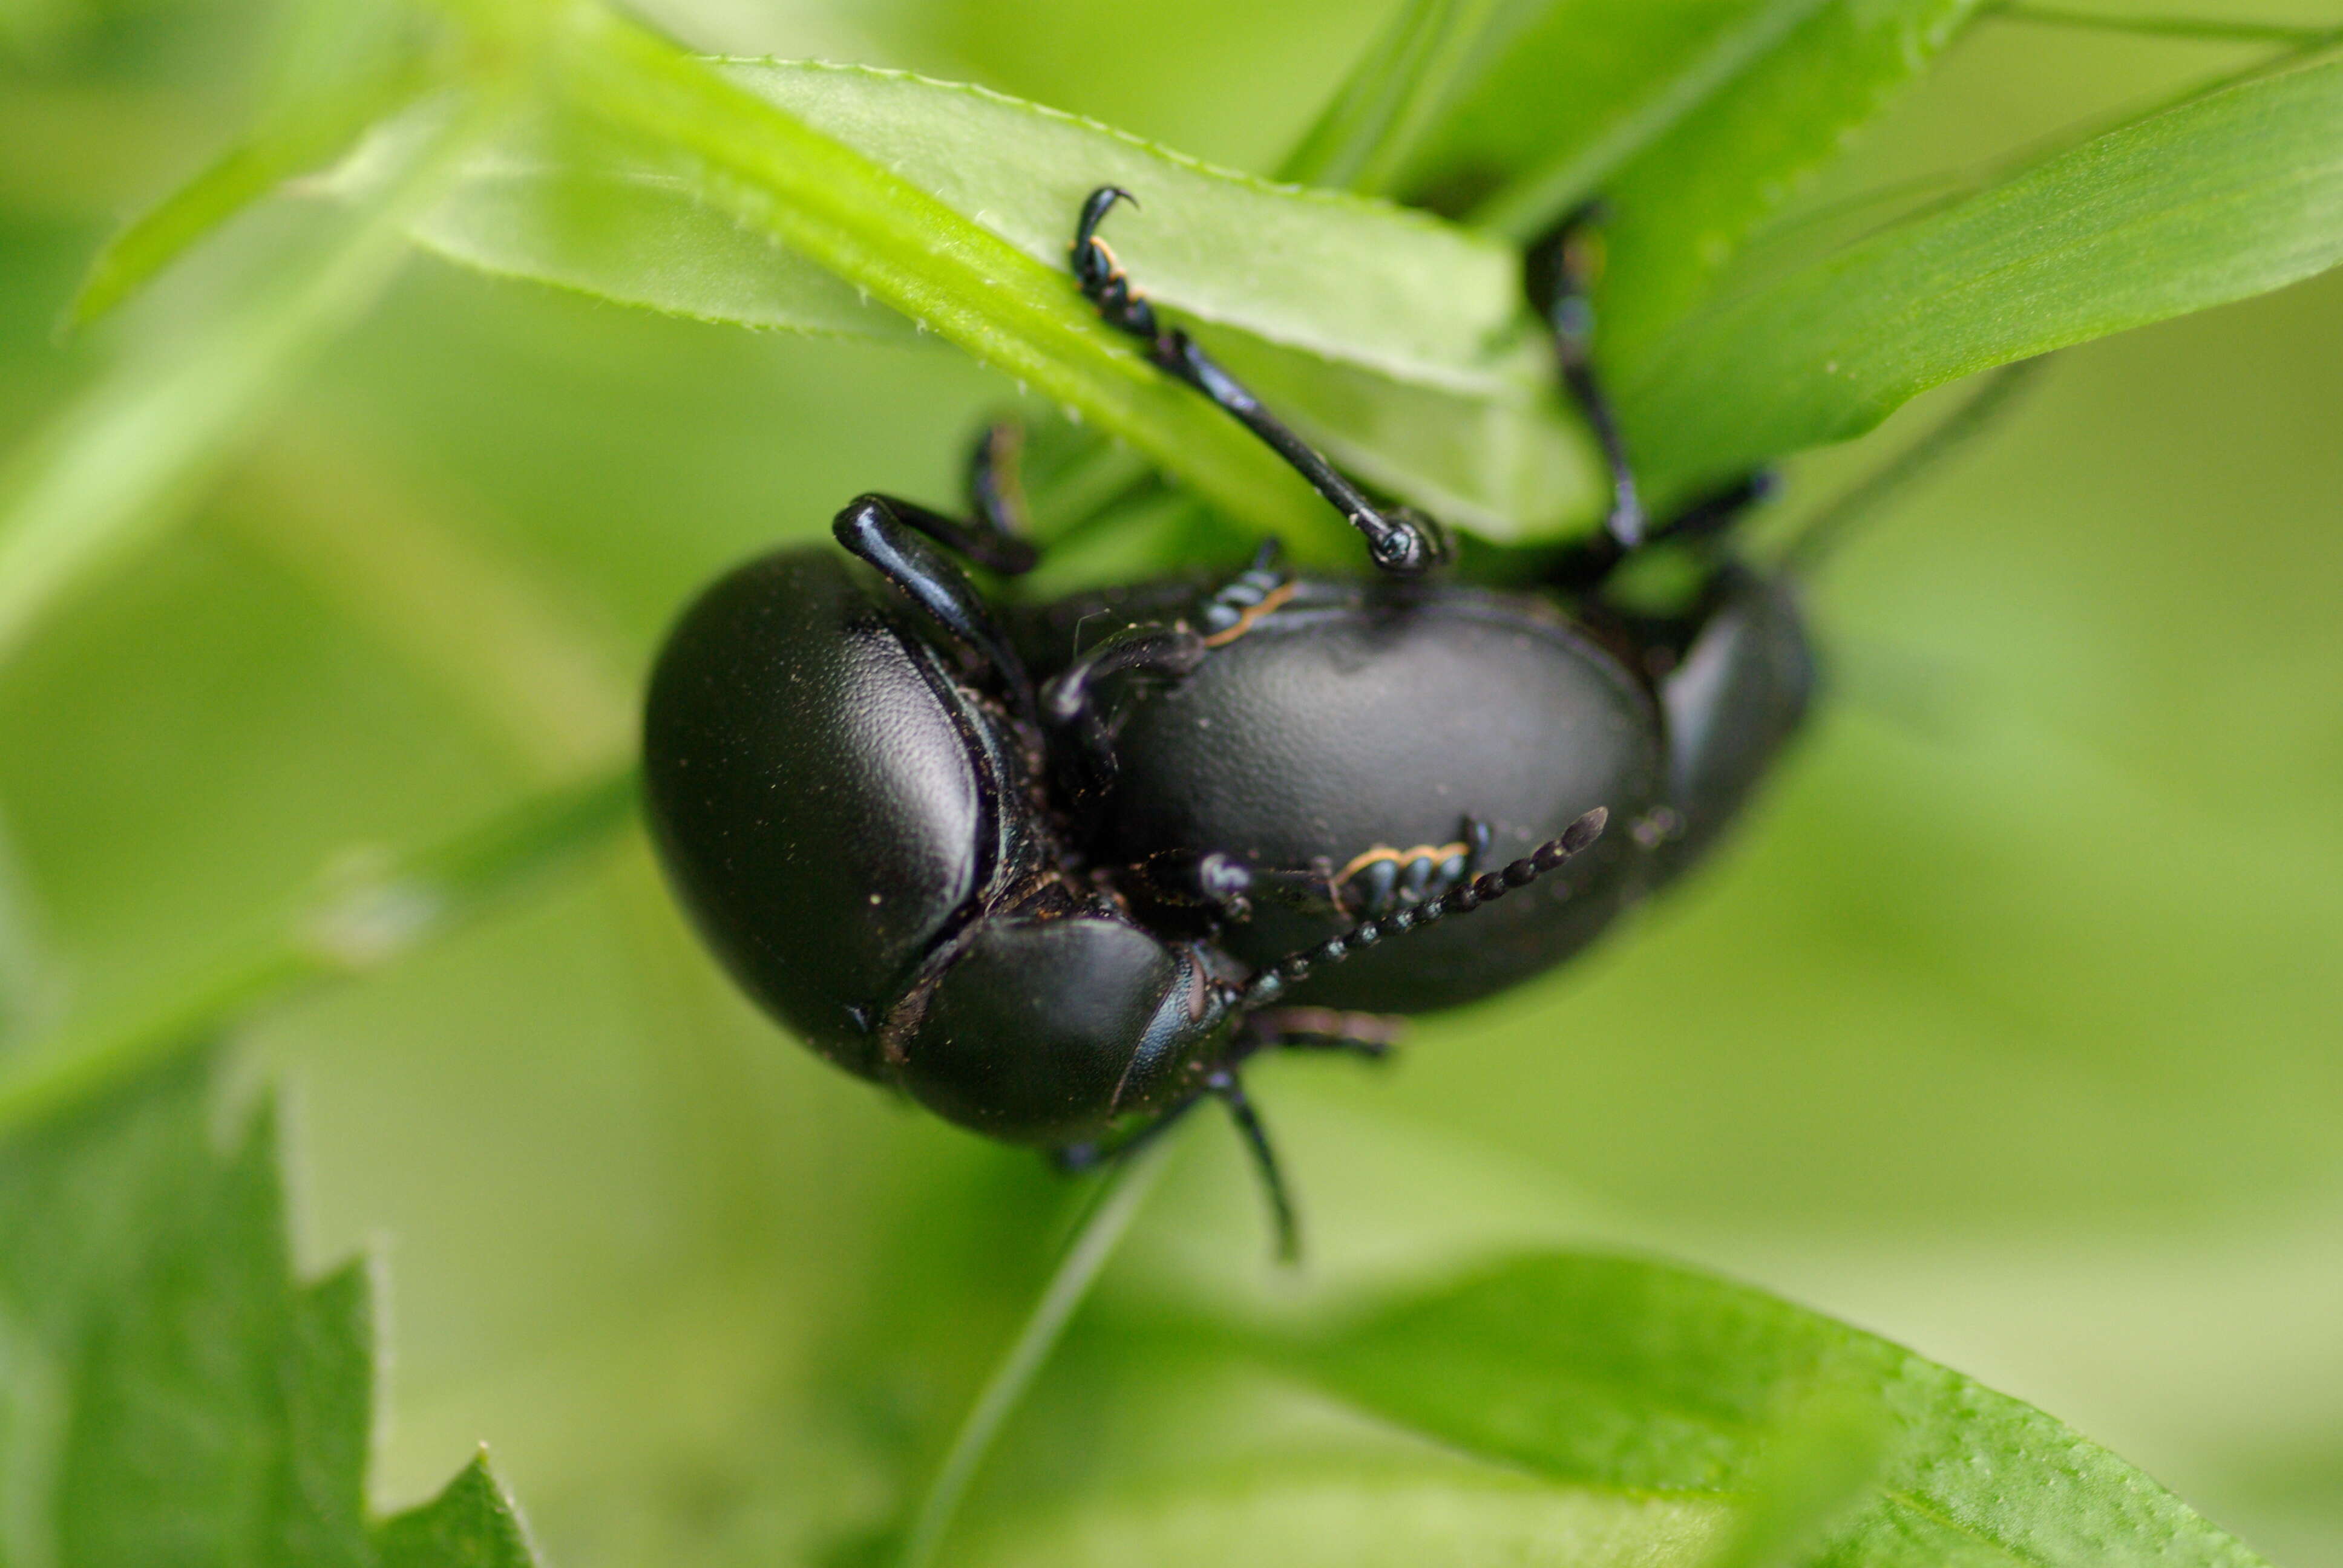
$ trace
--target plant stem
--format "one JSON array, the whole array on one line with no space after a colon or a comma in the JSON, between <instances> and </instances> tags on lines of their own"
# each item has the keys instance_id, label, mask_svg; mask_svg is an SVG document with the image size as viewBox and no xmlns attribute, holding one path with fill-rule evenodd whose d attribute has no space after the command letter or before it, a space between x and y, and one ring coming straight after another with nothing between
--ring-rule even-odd
<instances>
[{"instance_id":1,"label":"plant stem","mask_svg":"<svg viewBox=\"0 0 2343 1568\"><path fill-rule=\"evenodd\" d=\"M1118 1245L1160 1174L1168 1140L1155 1139L1110 1165L1102 1182L1028 1320L971 1406L919 1506L898 1559L899 1568L930 1568L974 1476L1001 1432L1053 1350L1065 1327Z\"/></svg>"},{"instance_id":2,"label":"plant stem","mask_svg":"<svg viewBox=\"0 0 2343 1568\"><path fill-rule=\"evenodd\" d=\"M307 362L370 308L410 251L406 227L444 188L464 154L502 113L500 96L462 98L440 127L411 153L386 190L332 242L260 266L181 338L161 339L128 358L0 464L0 658L6 658L56 600L106 563L134 553L181 518L250 426Z\"/></svg>"},{"instance_id":3,"label":"plant stem","mask_svg":"<svg viewBox=\"0 0 2343 1568\"><path fill-rule=\"evenodd\" d=\"M205 1045L251 1010L330 980L365 974L482 910L632 819L636 788L630 769L545 792L449 840L395 859L297 905L290 913L265 924L194 974L173 977L100 1017L71 1021L52 1037L12 1054L0 1079L0 1140L87 1101Z\"/></svg>"},{"instance_id":4,"label":"plant stem","mask_svg":"<svg viewBox=\"0 0 2343 1568\"><path fill-rule=\"evenodd\" d=\"M2006 0L1985 9L1982 15L2019 23L2209 42L2278 44L2319 48L2338 42L2343 32L2336 27L2196 18L2185 16L2147 16L2112 15L2026 4L2020 0Z\"/></svg>"}]
</instances>

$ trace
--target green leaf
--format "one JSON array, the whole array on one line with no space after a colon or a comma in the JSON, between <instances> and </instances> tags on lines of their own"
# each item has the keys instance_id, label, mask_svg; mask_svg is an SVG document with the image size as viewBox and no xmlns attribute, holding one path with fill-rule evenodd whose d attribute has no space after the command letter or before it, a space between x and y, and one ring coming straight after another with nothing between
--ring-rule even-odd
<instances>
[{"instance_id":1,"label":"green leaf","mask_svg":"<svg viewBox=\"0 0 2343 1568\"><path fill-rule=\"evenodd\" d=\"M1643 336L1696 300L1717 267L1760 220L1931 60L1971 12L1973 0L1551 0L1539 3L1441 5L1426 0L1395 18L1293 157L1290 170L1375 192L1394 191L1524 243L1598 195L1609 205L1617 265L1604 299L1606 357L1630 355Z\"/></svg>"},{"instance_id":2,"label":"green leaf","mask_svg":"<svg viewBox=\"0 0 2343 1568\"><path fill-rule=\"evenodd\" d=\"M1517 242L1529 242L1583 203L1602 197L1610 264L1601 294L1602 354L1611 367L1634 367L1664 329L1695 307L1749 235L1939 53L1975 11L1975 0L1553 0L1544 4L1443 5L1426 0L1397 16L1296 154L1291 168L1456 212Z\"/></svg>"},{"instance_id":3,"label":"green leaf","mask_svg":"<svg viewBox=\"0 0 2343 1568\"><path fill-rule=\"evenodd\" d=\"M537 1561L515 1507L496 1481L483 1455L476 1458L431 1502L388 1519L377 1532L379 1568L530 1568Z\"/></svg>"},{"instance_id":4,"label":"green leaf","mask_svg":"<svg viewBox=\"0 0 2343 1568\"><path fill-rule=\"evenodd\" d=\"M7 815L0 811L0 1049L11 1046L47 1021L62 987L45 940L39 902L25 879Z\"/></svg>"},{"instance_id":5,"label":"green leaf","mask_svg":"<svg viewBox=\"0 0 2343 1568\"><path fill-rule=\"evenodd\" d=\"M1428 6L1404 13L1305 145L1296 165L1349 179L1365 190L1393 190L1525 243L1594 196L1605 200L1614 262L1603 301L1605 357L1624 363L1659 328L1691 307L1747 235L1935 56L1975 9L1971 0L1550 0L1541 5ZM1374 118L1363 106L1392 98L1382 76L1408 68L1430 71L1381 114L1374 151L1341 163L1326 151L1334 118ZM1445 91L1436 114L1418 100Z\"/></svg>"},{"instance_id":6,"label":"green leaf","mask_svg":"<svg viewBox=\"0 0 2343 1568\"><path fill-rule=\"evenodd\" d=\"M255 1117L233 1152L216 1150L209 1130L209 1072L191 1060L15 1141L0 1151L0 1540L9 1560L76 1568L134 1563L265 1563L296 1568L370 1568L370 1564L528 1564L516 1524L477 1465L449 1493L464 1500L437 1528L417 1532L404 1515L385 1527L380 1554L364 1512L364 1468L371 1423L375 1351L367 1271L353 1264L304 1288L291 1279L271 1118ZM505 1543L505 1555L486 1555L474 1543Z\"/></svg>"},{"instance_id":7,"label":"green leaf","mask_svg":"<svg viewBox=\"0 0 2343 1568\"><path fill-rule=\"evenodd\" d=\"M1240 334L1208 331L1198 336L1257 394L1351 474L1427 509L1446 521L1498 542L1526 542L1564 535L1607 503L1607 482L1590 437L1568 414L1551 382L1551 354L1544 344L1525 345L1535 377L1485 397L1461 397L1292 354Z\"/></svg>"},{"instance_id":8,"label":"green leaf","mask_svg":"<svg viewBox=\"0 0 2343 1568\"><path fill-rule=\"evenodd\" d=\"M1922 72L1973 14L1976 0L1775 0L1753 33L1793 21L1634 157L1601 175L1599 190L1612 215L1606 232L1611 258L1601 297L1604 352L1613 363L1629 363L1708 292L1723 265L1759 224L1780 208L1806 176L1840 153L1853 134ZM1532 236L1594 186L1574 189L1564 181L1529 196L1530 186L1479 216L1517 238Z\"/></svg>"},{"instance_id":9,"label":"green leaf","mask_svg":"<svg viewBox=\"0 0 2343 1568\"><path fill-rule=\"evenodd\" d=\"M1209 166L1101 124L979 88L857 67L739 62L725 68L729 79L898 174L1055 271L1065 269L1073 219L1090 191L1110 183L1134 191L1142 205L1117 211L1109 232L1119 255L1149 297L1188 316L1413 384L1482 391L1520 373L1502 357L1528 329L1513 248L1412 210L1326 191L1295 189Z\"/></svg>"},{"instance_id":10,"label":"green leaf","mask_svg":"<svg viewBox=\"0 0 2343 1568\"><path fill-rule=\"evenodd\" d=\"M1722 1509L1694 1501L1563 1491L1499 1473L1463 1473L1439 1464L1401 1467L1384 1463L1312 1474L1236 1478L1213 1487L1151 1493L1143 1489L1083 1503L979 1549L964 1560L1014 1568L1212 1564L1222 1568L1412 1568L1426 1563L1503 1564L1527 1568L1674 1568L1700 1564L1727 1522Z\"/></svg>"},{"instance_id":11,"label":"green leaf","mask_svg":"<svg viewBox=\"0 0 2343 1568\"><path fill-rule=\"evenodd\" d=\"M1128 440L1216 505L1262 528L1332 541L1330 509L1300 479L1223 416L1147 362L1131 341L1110 328L1067 286L1062 266L1048 266L867 157L768 103L645 31L599 10L585 10L565 30L559 77L568 100L581 110L691 159L693 194L802 254L1036 391Z\"/></svg>"},{"instance_id":12,"label":"green leaf","mask_svg":"<svg viewBox=\"0 0 2343 1568\"><path fill-rule=\"evenodd\" d=\"M2343 260L2343 64L2330 63L2228 87L2102 135L1953 206L1903 223L1705 307L1632 368L1616 390L1640 457L1666 483L1711 475L1865 430L1917 392L1979 369L2285 286Z\"/></svg>"},{"instance_id":13,"label":"green leaf","mask_svg":"<svg viewBox=\"0 0 2343 1568\"><path fill-rule=\"evenodd\" d=\"M494 904L633 819L637 790L631 769L540 792L467 833L386 861L377 861L230 936L189 971L159 976L145 990L105 1010L71 1017L56 1031L11 1054L0 1070L0 1138L106 1093L190 1051L265 1003L277 1001L325 980L370 972L410 950L415 944Z\"/></svg>"},{"instance_id":14,"label":"green leaf","mask_svg":"<svg viewBox=\"0 0 2343 1568\"><path fill-rule=\"evenodd\" d=\"M1453 98L1491 66L1491 35L1500 33L1499 22L1541 7L1500 0L1408 0L1371 44L1336 94L1279 169L1280 177L1297 183L1378 194L1389 193L1426 137L1451 114Z\"/></svg>"},{"instance_id":15,"label":"green leaf","mask_svg":"<svg viewBox=\"0 0 2343 1568\"><path fill-rule=\"evenodd\" d=\"M412 226L413 238L448 260L490 274L549 284L605 299L702 321L903 342L919 336L910 321L858 294L855 287L697 198L688 174L667 167L659 152L567 116L531 119L468 161L452 191ZM387 138L378 138L337 175L336 188L347 192L367 186Z\"/></svg>"},{"instance_id":16,"label":"green leaf","mask_svg":"<svg viewBox=\"0 0 2343 1568\"><path fill-rule=\"evenodd\" d=\"M1011 367L1001 307L1029 287L1051 317L1072 315L1087 357L1101 332L1064 276L1072 218L1090 190L1111 182L1134 191L1143 206L1117 212L1110 233L1118 252L1151 298L1212 329L1214 342L1272 380L1314 436L1380 460L1362 472L1397 494L1494 538L1563 532L1594 510L1596 481L1583 442L1555 396L1509 246L1415 212L1324 191L1301 190L1211 167L1103 126L984 90L856 67L766 62L724 65L720 78L871 165L852 177L903 181L908 226L890 234L890 255L931 271L952 246L1006 246L1018 258L979 278L954 268L950 310L937 297L910 312ZM469 162L455 192L417 225L417 237L451 260L701 319L901 339L913 331L903 314L879 307L890 286L863 261L840 268L773 227L783 208L739 223L740 193L652 136L618 136L554 117L531 124ZM1126 389L1107 393L1085 376L1057 389L1066 402L1162 459L1170 432L1141 436ZM1177 410L1180 431L1207 430L1253 472L1261 457L1219 417L1145 366L1149 409ZM770 116L722 93L713 76L695 88L741 118L731 157L770 130ZM1221 504L1265 522L1264 504L1292 501L1292 484L1280 475L1270 497ZM364 191L371 183L365 156L341 172L339 188ZM1332 515L1303 499L1301 526L1326 534ZM1047 390L1050 373L1028 362L1021 376ZM1206 453L1198 448L1164 466L1195 468ZM1128 345L1108 337L1120 381ZM875 217L889 203L872 196L861 216Z\"/></svg>"},{"instance_id":17,"label":"green leaf","mask_svg":"<svg viewBox=\"0 0 2343 1568\"><path fill-rule=\"evenodd\" d=\"M176 334L156 334L0 464L0 658L6 657L57 599L95 571L146 544L176 519L235 449L236 438L320 347L357 319L387 285L408 249L403 232L408 218L427 206L456 155L478 129L479 105L468 105L444 117L434 134L418 141L384 189L347 223L323 236L268 236L263 256L217 297L189 309L193 321Z\"/></svg>"},{"instance_id":18,"label":"green leaf","mask_svg":"<svg viewBox=\"0 0 2343 1568\"><path fill-rule=\"evenodd\" d=\"M1743 1523L1723 1545L1725 1563L2073 1565L2085 1568L2152 1563L2252 1567L2262 1560L2133 1468L2043 1413L1893 1344L1759 1292L1685 1269L1632 1258L1550 1253L1516 1258L1460 1284L1434 1288L1326 1331L1262 1340L1265 1355L1326 1391L1439 1443L1577 1489L1734 1505ZM1827 1523L1826 1546L1809 1532Z\"/></svg>"},{"instance_id":19,"label":"green leaf","mask_svg":"<svg viewBox=\"0 0 2343 1568\"><path fill-rule=\"evenodd\" d=\"M1818 0L1651 0L1634 5L1613 0L1545 0L1543 4L1513 5L1490 18L1474 76L1455 85L1445 115L1421 129L1390 186L1449 210L1472 211L1478 220L1534 233L1594 193L1621 165L1761 60Z\"/></svg>"},{"instance_id":20,"label":"green leaf","mask_svg":"<svg viewBox=\"0 0 2343 1568\"><path fill-rule=\"evenodd\" d=\"M403 53L284 110L111 239L97 254L67 311L70 325L85 326L106 315L208 234L287 180L341 156L368 126L420 91L427 82L417 57Z\"/></svg>"}]
</instances>

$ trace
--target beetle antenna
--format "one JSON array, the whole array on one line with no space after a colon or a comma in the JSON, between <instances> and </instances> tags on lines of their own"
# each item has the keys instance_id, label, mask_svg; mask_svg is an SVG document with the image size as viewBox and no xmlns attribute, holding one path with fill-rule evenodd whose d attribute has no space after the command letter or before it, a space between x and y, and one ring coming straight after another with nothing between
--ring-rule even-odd
<instances>
[{"instance_id":1,"label":"beetle antenna","mask_svg":"<svg viewBox=\"0 0 2343 1568\"><path fill-rule=\"evenodd\" d=\"M1301 1250L1299 1222L1292 1201L1264 1126L1233 1070L1224 1067L1215 1070L1206 1081L1207 1091L1221 1100L1228 1109L1255 1165L1270 1203L1276 1233L1276 1256L1279 1261L1290 1264L1299 1261Z\"/></svg>"},{"instance_id":2,"label":"beetle antenna","mask_svg":"<svg viewBox=\"0 0 2343 1568\"><path fill-rule=\"evenodd\" d=\"M1783 570L1794 576L1810 575L1840 548L1859 527L1877 518L1890 502L1996 425L2036 382L2052 357L2044 355L2004 365L1986 377L1966 399L1924 436L1806 522L1782 550L1778 562Z\"/></svg>"},{"instance_id":3,"label":"beetle antenna","mask_svg":"<svg viewBox=\"0 0 2343 1568\"><path fill-rule=\"evenodd\" d=\"M1381 940L1430 926L1453 914L1465 914L1554 870L1595 843L1607 823L1607 809L1598 807L1573 821L1560 837L1539 846L1530 856L1463 883L1436 899L1357 924L1349 930L1263 967L1244 988L1234 1005L1238 1012L1249 1012L1280 1000L1290 985L1304 980L1317 965L1337 963Z\"/></svg>"}]
</instances>

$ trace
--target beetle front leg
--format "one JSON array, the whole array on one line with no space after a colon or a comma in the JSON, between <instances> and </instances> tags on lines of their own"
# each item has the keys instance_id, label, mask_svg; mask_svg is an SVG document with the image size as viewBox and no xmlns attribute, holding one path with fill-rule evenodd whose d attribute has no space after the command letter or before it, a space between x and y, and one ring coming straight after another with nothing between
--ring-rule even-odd
<instances>
[{"instance_id":1,"label":"beetle front leg","mask_svg":"<svg viewBox=\"0 0 2343 1568\"><path fill-rule=\"evenodd\" d=\"M1124 868L1118 880L1124 890L1146 902L1182 909L1211 909L1223 920L1250 920L1255 902L1266 902L1315 915L1344 914L1331 867L1323 863L1306 869L1253 867L1230 853L1181 849L1161 851Z\"/></svg>"},{"instance_id":2,"label":"beetle front leg","mask_svg":"<svg viewBox=\"0 0 2343 1568\"><path fill-rule=\"evenodd\" d=\"M936 516L913 507L906 517L904 504L877 494L865 494L848 505L835 518L832 531L840 545L883 574L948 637L1001 679L1019 712L1031 720L1038 715L1035 691L1024 665L966 575L929 540L935 537L923 524Z\"/></svg>"},{"instance_id":3,"label":"beetle front leg","mask_svg":"<svg viewBox=\"0 0 2343 1568\"><path fill-rule=\"evenodd\" d=\"M1205 1079L1205 1091L1223 1101L1252 1160L1271 1208L1276 1236L1276 1258L1282 1263L1297 1262L1301 1251L1300 1229L1296 1211L1266 1129L1245 1092L1233 1064L1215 1068Z\"/></svg>"},{"instance_id":4,"label":"beetle front leg","mask_svg":"<svg viewBox=\"0 0 2343 1568\"><path fill-rule=\"evenodd\" d=\"M1181 623L1170 626L1150 623L1126 628L1092 647L1041 689L1038 709L1043 720L1057 732L1072 734L1075 749L1073 756L1061 756L1061 776L1079 799L1093 799L1111 785L1116 773L1111 738L1099 708L1097 685L1116 673L1142 672L1175 678L1192 672L1207 655L1207 640Z\"/></svg>"},{"instance_id":5,"label":"beetle front leg","mask_svg":"<svg viewBox=\"0 0 2343 1568\"><path fill-rule=\"evenodd\" d=\"M1453 548L1439 524L1406 507L1379 508L1317 451L1263 407L1259 400L1179 328L1163 327L1148 298L1134 285L1097 230L1118 201L1137 199L1118 186L1102 186L1091 193L1082 207L1071 248L1071 265L1079 287L1108 324L1142 341L1152 363L1192 386L1252 431L1299 473L1366 539L1372 559L1380 568L1396 575L1416 576L1448 559Z\"/></svg>"},{"instance_id":6,"label":"beetle front leg","mask_svg":"<svg viewBox=\"0 0 2343 1568\"><path fill-rule=\"evenodd\" d=\"M1613 503L1605 523L1605 537L1615 553L1631 551L1644 540L1644 515L1635 478L1614 409L1591 363L1594 315L1590 295L1600 270L1599 204L1589 204L1575 211L1524 254L1524 283L1532 303L1548 325L1562 380L1596 438L1614 484Z\"/></svg>"},{"instance_id":7,"label":"beetle front leg","mask_svg":"<svg viewBox=\"0 0 2343 1568\"><path fill-rule=\"evenodd\" d=\"M1239 1028L1248 1050L1265 1049L1342 1050L1376 1061L1385 1060L1408 1032L1409 1021L1401 1016L1309 1006L1268 1008L1247 1015Z\"/></svg>"}]
</instances>

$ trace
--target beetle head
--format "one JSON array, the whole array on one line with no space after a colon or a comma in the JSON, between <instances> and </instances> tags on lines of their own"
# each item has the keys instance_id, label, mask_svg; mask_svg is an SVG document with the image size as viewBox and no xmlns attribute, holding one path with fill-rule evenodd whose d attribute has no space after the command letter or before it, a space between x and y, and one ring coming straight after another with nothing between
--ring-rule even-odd
<instances>
[{"instance_id":1,"label":"beetle head","mask_svg":"<svg viewBox=\"0 0 2343 1568\"><path fill-rule=\"evenodd\" d=\"M948 1120L1009 1141L1059 1146L1097 1136L1126 1116L1161 1110L1192 1089L1192 1072L1227 1022L1230 989L1213 977L1200 949L1161 940L1114 912L1093 907L1057 917L991 916L976 921L890 1020L886 1050L902 1086L921 1103Z\"/></svg>"}]
</instances>

